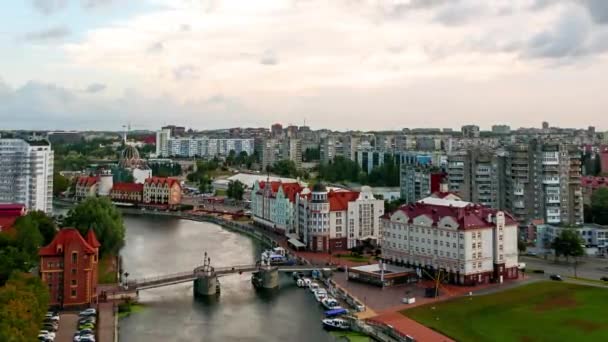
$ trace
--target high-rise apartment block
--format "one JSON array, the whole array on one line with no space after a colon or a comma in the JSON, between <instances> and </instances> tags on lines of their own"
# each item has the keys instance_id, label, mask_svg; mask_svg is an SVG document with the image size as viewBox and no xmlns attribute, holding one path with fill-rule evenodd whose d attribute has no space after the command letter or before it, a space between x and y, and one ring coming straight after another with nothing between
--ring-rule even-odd
<instances>
[{"instance_id":1,"label":"high-rise apartment block","mask_svg":"<svg viewBox=\"0 0 608 342\"><path fill-rule=\"evenodd\" d=\"M172 136L170 129L162 129L156 133L156 153L158 157L204 157L227 156L231 151L235 151L237 155L242 152L246 152L248 155L252 155L254 151L254 138L210 138L205 136L201 137L186 137L176 138Z\"/></svg>"},{"instance_id":2,"label":"high-rise apartment block","mask_svg":"<svg viewBox=\"0 0 608 342\"><path fill-rule=\"evenodd\" d=\"M464 125L466 126L462 126L461 130L463 137L468 138L479 138L480 136L480 130L479 126L473 125Z\"/></svg>"},{"instance_id":3,"label":"high-rise apartment block","mask_svg":"<svg viewBox=\"0 0 608 342\"><path fill-rule=\"evenodd\" d=\"M448 166L447 170L449 183L449 191L455 193L464 200L480 204L492 208L499 208L500 171L498 160L495 153L491 150L479 149L471 149L448 154Z\"/></svg>"},{"instance_id":4,"label":"high-rise apartment block","mask_svg":"<svg viewBox=\"0 0 608 342\"><path fill-rule=\"evenodd\" d=\"M50 143L46 140L0 139L0 203L15 203L24 204L28 210L38 210L50 213L52 210L53 176L54 155Z\"/></svg>"}]
</instances>

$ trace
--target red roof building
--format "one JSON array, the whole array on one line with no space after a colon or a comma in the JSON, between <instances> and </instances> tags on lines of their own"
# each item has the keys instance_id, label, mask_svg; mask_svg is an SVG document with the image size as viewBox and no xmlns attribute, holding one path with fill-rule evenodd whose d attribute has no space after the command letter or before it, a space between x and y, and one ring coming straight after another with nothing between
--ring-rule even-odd
<instances>
[{"instance_id":1,"label":"red roof building","mask_svg":"<svg viewBox=\"0 0 608 342\"><path fill-rule=\"evenodd\" d=\"M15 222L18 218L23 216L27 214L27 210L24 204L0 204L0 232L6 232L11 230Z\"/></svg>"},{"instance_id":2,"label":"red roof building","mask_svg":"<svg viewBox=\"0 0 608 342\"><path fill-rule=\"evenodd\" d=\"M143 185L143 203L151 205L158 205L172 207L181 204L182 190L179 180L167 177L151 177L146 179Z\"/></svg>"},{"instance_id":3,"label":"red roof building","mask_svg":"<svg viewBox=\"0 0 608 342\"><path fill-rule=\"evenodd\" d=\"M137 204L142 202L143 198L143 193L144 185L136 183L114 183L112 188L110 192L110 197L112 201L116 202L129 203L133 203Z\"/></svg>"},{"instance_id":4,"label":"red roof building","mask_svg":"<svg viewBox=\"0 0 608 342\"><path fill-rule=\"evenodd\" d=\"M294 218L294 206L297 194L304 188L297 182L285 183L279 181L261 182L256 181L251 192L251 198L252 218L256 224L273 229L280 234L288 234L295 233Z\"/></svg>"},{"instance_id":5,"label":"red roof building","mask_svg":"<svg viewBox=\"0 0 608 342\"><path fill-rule=\"evenodd\" d=\"M100 178L91 176L81 176L77 178L75 185L75 198L80 199L86 198L88 197L92 197L96 195L99 184Z\"/></svg>"},{"instance_id":6,"label":"red roof building","mask_svg":"<svg viewBox=\"0 0 608 342\"><path fill-rule=\"evenodd\" d=\"M470 285L517 278L518 274L518 251L517 247L518 233L518 222L510 214L466 201L429 197L414 203L405 205L391 213L385 214L382 218L382 248L383 258L388 261L413 267L423 267L434 271L442 269L451 283Z\"/></svg>"},{"instance_id":7,"label":"red roof building","mask_svg":"<svg viewBox=\"0 0 608 342\"><path fill-rule=\"evenodd\" d=\"M99 251L100 244L97 239L93 230L89 230L85 239L75 228L62 228L50 244L39 249L40 263L40 273L42 281L46 283L49 289L50 297L50 305L58 307L88 307L97 303L97 274Z\"/></svg>"}]
</instances>

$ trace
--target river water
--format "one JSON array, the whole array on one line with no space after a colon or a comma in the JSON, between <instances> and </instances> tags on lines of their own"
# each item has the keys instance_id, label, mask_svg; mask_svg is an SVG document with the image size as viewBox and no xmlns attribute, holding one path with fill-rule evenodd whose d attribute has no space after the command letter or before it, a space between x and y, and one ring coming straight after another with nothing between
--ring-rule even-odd
<instances>
[{"instance_id":1,"label":"river water","mask_svg":"<svg viewBox=\"0 0 608 342\"><path fill-rule=\"evenodd\" d=\"M334 341L333 337L321 328L322 309L307 290L297 288L289 275L282 275L280 289L272 294L256 292L251 285L250 274L221 277L221 294L216 301L203 301L194 299L191 283L170 286L162 288L140 291L140 301L144 306L143 310L120 319L119 326L120 341L134 342L205 341ZM160 217L138 217L126 216L124 220L126 227L126 244L122 251L123 266L130 273L129 279L187 271L202 263L204 250L209 253L212 265L217 267L253 263L262 250L259 243L246 236L225 230L215 224Z\"/></svg>"}]
</instances>

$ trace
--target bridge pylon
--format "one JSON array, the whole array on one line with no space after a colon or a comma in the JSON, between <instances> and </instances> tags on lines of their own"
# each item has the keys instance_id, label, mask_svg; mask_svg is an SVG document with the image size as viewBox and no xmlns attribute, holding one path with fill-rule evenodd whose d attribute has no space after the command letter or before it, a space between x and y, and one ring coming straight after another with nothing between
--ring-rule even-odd
<instances>
[{"instance_id":1,"label":"bridge pylon","mask_svg":"<svg viewBox=\"0 0 608 342\"><path fill-rule=\"evenodd\" d=\"M195 277L193 287L193 292L195 297L205 297L214 296L219 293L219 283L217 280L217 275L213 267L211 266L210 257L207 256L207 252L205 252L204 255L203 265L195 270Z\"/></svg>"}]
</instances>

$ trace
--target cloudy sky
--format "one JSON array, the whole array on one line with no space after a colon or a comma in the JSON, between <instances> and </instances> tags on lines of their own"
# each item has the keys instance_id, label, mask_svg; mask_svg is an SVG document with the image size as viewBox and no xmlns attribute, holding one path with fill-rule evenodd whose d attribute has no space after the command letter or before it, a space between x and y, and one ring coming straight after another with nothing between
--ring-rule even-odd
<instances>
[{"instance_id":1,"label":"cloudy sky","mask_svg":"<svg viewBox=\"0 0 608 342\"><path fill-rule=\"evenodd\" d=\"M608 0L185 0L24 0L7 2L0 13L0 129L118 129L128 121L135 128L154 129L163 124L173 123L200 129L241 126L268 126L274 122L308 124L314 128L353 129L392 129L406 127L457 127L472 122L486 128L497 122L515 126L539 126L543 119L560 126L608 128Z\"/></svg>"}]
</instances>

